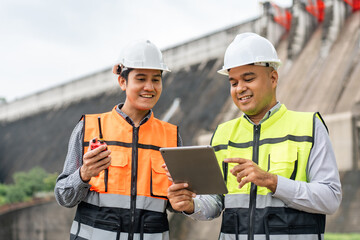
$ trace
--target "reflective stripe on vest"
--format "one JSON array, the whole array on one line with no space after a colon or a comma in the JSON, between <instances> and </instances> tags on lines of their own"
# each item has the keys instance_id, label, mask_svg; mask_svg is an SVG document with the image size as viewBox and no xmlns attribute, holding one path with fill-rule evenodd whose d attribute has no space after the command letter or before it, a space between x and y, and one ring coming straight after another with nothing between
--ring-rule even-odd
<instances>
[{"instance_id":1,"label":"reflective stripe on vest","mask_svg":"<svg viewBox=\"0 0 360 240\"><path fill-rule=\"evenodd\" d=\"M260 230L257 221L264 221L258 216L265 216L270 210L287 215L291 210L291 215L298 215L304 218L308 218L310 222L313 218L319 224L314 233L321 235L324 231L325 222L307 213L305 215L301 212L293 209L287 209L285 205L282 201L271 196L271 191L264 187L259 187L252 183L248 183L240 189L238 189L238 183L235 177L228 172L236 165L231 163L225 165L222 161L226 158L239 158L251 159L264 170L287 178L299 181L306 181L306 168L313 142L315 116L320 117L320 115L311 113L304 113L288 111L283 104L279 110L262 124L257 126L252 125L245 117L232 120L218 126L212 139L212 145L215 149L216 154L220 167L222 168L229 192L225 197L225 211L223 217L223 223L227 232L235 235L240 234L239 229L234 227L231 232L224 222L234 221L233 214L229 209L241 210L239 217L242 223L246 222L246 228L242 234L246 233L249 239L253 239L255 234L265 234L265 229ZM298 234L284 229L283 227L284 234ZM286 216L280 216L281 219L286 219Z\"/></svg>"},{"instance_id":2,"label":"reflective stripe on vest","mask_svg":"<svg viewBox=\"0 0 360 240\"><path fill-rule=\"evenodd\" d=\"M105 170L90 180L91 187L88 195L78 206L76 216L73 224L71 236L78 239L107 239L107 236L117 236L112 239L123 239L125 235L128 240L140 237L140 239L168 239L168 224L166 211L167 199L167 189L170 183L162 166L164 162L159 151L160 147L176 147L178 140L177 126L158 120L151 115L147 122L138 127L133 127L122 117L118 114L115 107L111 112L100 114L83 115L84 127L83 151L87 152L90 140L99 135L98 122L97 117L101 117L103 138L111 152L111 162L107 175Z\"/></svg>"},{"instance_id":3,"label":"reflective stripe on vest","mask_svg":"<svg viewBox=\"0 0 360 240\"><path fill-rule=\"evenodd\" d=\"M92 228L86 225L81 224L81 230L77 235L76 232L77 227L78 229L78 224L75 220L71 228L71 233L70 240L85 240L89 239L90 232L92 235L98 237L95 239L104 239L109 240L107 239L122 240L128 240L128 233L121 233L119 234L115 232L103 230L101 229ZM141 235L137 233L134 234L134 239L153 240L163 239L164 240L169 240L169 233L167 230L166 232L160 233L145 233Z\"/></svg>"},{"instance_id":4,"label":"reflective stripe on vest","mask_svg":"<svg viewBox=\"0 0 360 240\"><path fill-rule=\"evenodd\" d=\"M224 203L227 208L248 208L250 203L250 201L249 194L227 194L224 199ZM257 208L276 207L285 207L285 206L284 202L279 199L275 198L272 197L272 193L268 193L267 195L257 195L256 198L256 206Z\"/></svg>"},{"instance_id":5,"label":"reflective stripe on vest","mask_svg":"<svg viewBox=\"0 0 360 240\"><path fill-rule=\"evenodd\" d=\"M128 240L128 233L119 233L112 231L102 230L104 229L93 228L89 226L84 224L80 224L80 228L78 227L79 223L76 221L74 221L71 227L71 233L70 240L85 240L90 239L91 236L95 236L95 239L104 239L108 240L112 239L117 240ZM169 231L165 231L167 232L157 233L145 233L141 235L139 233L135 233L134 235L134 239L152 240L156 240L160 239L165 240L169 240ZM78 234L77 229L81 229Z\"/></svg>"},{"instance_id":6,"label":"reflective stripe on vest","mask_svg":"<svg viewBox=\"0 0 360 240\"><path fill-rule=\"evenodd\" d=\"M130 204L131 198L130 196L114 194L107 194L99 193L92 191L90 191L87 196L83 201L93 205L104 207L112 207L119 208L130 209ZM156 212L165 212L167 204L167 200L159 198L155 198L143 196L137 196L136 201L136 208L141 209L148 210Z\"/></svg>"}]
</instances>

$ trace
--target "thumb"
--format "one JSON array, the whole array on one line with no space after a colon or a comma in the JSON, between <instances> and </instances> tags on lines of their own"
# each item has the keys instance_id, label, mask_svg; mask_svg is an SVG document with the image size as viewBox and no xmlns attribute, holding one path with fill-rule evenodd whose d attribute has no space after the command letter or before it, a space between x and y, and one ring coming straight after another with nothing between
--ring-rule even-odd
<instances>
[{"instance_id":1,"label":"thumb","mask_svg":"<svg viewBox=\"0 0 360 240\"><path fill-rule=\"evenodd\" d=\"M88 146L87 152L91 151L91 145L94 143L92 142L97 140L97 137L94 138L89 141L89 148Z\"/></svg>"}]
</instances>

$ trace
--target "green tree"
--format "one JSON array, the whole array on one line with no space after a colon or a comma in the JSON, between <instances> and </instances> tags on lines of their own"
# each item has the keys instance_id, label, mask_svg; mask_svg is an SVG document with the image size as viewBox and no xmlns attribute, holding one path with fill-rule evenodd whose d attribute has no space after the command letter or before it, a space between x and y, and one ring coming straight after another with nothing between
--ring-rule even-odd
<instances>
[{"instance_id":1,"label":"green tree","mask_svg":"<svg viewBox=\"0 0 360 240\"><path fill-rule=\"evenodd\" d=\"M11 203L22 202L28 200L29 198L25 192L23 188L17 185L9 185L7 188L7 192L6 196L5 203Z\"/></svg>"},{"instance_id":2,"label":"green tree","mask_svg":"<svg viewBox=\"0 0 360 240\"><path fill-rule=\"evenodd\" d=\"M8 186L4 184L0 183L0 196L5 196L6 195Z\"/></svg>"},{"instance_id":3,"label":"green tree","mask_svg":"<svg viewBox=\"0 0 360 240\"><path fill-rule=\"evenodd\" d=\"M57 177L58 177L58 173L54 173L52 174L48 174L43 180L43 187L42 191L51 192L54 190Z\"/></svg>"},{"instance_id":4,"label":"green tree","mask_svg":"<svg viewBox=\"0 0 360 240\"><path fill-rule=\"evenodd\" d=\"M33 196L34 193L42 191L44 187L44 179L47 177L48 173L43 169L39 167L34 167L28 172L19 172L15 173L13 177L14 179L15 185L19 187L28 196Z\"/></svg>"},{"instance_id":5,"label":"green tree","mask_svg":"<svg viewBox=\"0 0 360 240\"><path fill-rule=\"evenodd\" d=\"M0 205L8 203L12 203L26 201L32 198L36 192L52 192L55 186L56 179L58 174L56 173L50 174L46 172L43 168L37 167L33 167L30 171L26 172L18 172L13 175L14 184L10 185L2 184L0 182Z\"/></svg>"},{"instance_id":6,"label":"green tree","mask_svg":"<svg viewBox=\"0 0 360 240\"><path fill-rule=\"evenodd\" d=\"M4 184L1 184L0 182L0 206L6 203L6 199L7 191L8 186Z\"/></svg>"}]
</instances>

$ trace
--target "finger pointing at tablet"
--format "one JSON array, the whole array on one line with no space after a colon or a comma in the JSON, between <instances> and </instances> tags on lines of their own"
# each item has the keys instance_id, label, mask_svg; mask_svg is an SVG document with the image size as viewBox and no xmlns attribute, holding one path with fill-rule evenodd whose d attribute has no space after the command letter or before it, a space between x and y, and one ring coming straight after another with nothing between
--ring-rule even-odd
<instances>
[{"instance_id":1,"label":"finger pointing at tablet","mask_svg":"<svg viewBox=\"0 0 360 240\"><path fill-rule=\"evenodd\" d=\"M239 188L241 188L247 183L251 182L259 186L265 187L274 192L276 191L277 183L277 176L262 169L258 165L252 161L247 159L239 158L229 158L224 160L224 162L229 163L238 163L230 171L232 175L234 175L239 183Z\"/></svg>"}]
</instances>

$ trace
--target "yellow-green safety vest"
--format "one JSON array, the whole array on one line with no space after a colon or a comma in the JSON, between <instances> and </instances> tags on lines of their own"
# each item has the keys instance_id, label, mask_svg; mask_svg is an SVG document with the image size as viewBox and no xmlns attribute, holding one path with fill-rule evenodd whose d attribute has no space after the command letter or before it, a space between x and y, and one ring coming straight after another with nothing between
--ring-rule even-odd
<instances>
[{"instance_id":1,"label":"yellow-green safety vest","mask_svg":"<svg viewBox=\"0 0 360 240\"><path fill-rule=\"evenodd\" d=\"M260 125L254 125L247 120L245 116L229 121L218 126L213 136L211 144L214 148L219 164L222 169L229 193L224 198L225 210L223 214L223 222L221 230L222 239L254 239L254 235L267 240L271 235L277 235L287 239L291 236L295 239L321 239L325 226L325 215L308 213L289 208L279 199L272 197L272 192L265 187L256 186L252 183L247 183L239 190L237 179L229 171L237 164L233 163L226 164L222 161L226 158L240 158L249 159L256 163L260 168L273 174L297 181L307 181L306 169L314 138L314 126L316 117L322 120L320 114L316 113L299 112L289 111L283 104L278 111Z\"/></svg>"}]
</instances>

